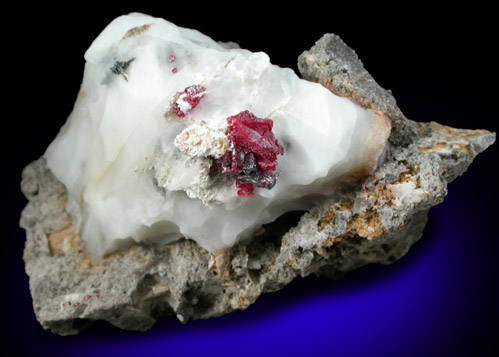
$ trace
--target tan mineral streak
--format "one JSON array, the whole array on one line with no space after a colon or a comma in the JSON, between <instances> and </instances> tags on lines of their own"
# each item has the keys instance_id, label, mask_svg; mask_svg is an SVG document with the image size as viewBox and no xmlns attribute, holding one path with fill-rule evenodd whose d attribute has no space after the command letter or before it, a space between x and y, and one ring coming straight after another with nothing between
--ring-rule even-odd
<instances>
[{"instance_id":1,"label":"tan mineral streak","mask_svg":"<svg viewBox=\"0 0 499 357\"><path fill-rule=\"evenodd\" d=\"M71 222L67 222L69 223L59 231L48 234L47 237L51 256L53 256L61 252L66 251L70 248L74 248L78 246L79 241L78 232L78 227Z\"/></svg>"}]
</instances>

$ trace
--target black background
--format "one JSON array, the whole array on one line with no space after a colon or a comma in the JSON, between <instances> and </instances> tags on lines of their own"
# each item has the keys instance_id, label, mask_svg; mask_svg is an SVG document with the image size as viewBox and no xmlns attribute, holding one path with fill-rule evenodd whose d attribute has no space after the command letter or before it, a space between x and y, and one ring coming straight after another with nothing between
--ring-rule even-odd
<instances>
[{"instance_id":1,"label":"black background","mask_svg":"<svg viewBox=\"0 0 499 357\"><path fill-rule=\"evenodd\" d=\"M16 323L1 336L6 343L20 345L26 333L18 329L23 326L31 333L44 334L34 318L30 304L28 281L22 261L24 232L17 227L20 213L26 202L19 189L22 167L41 156L71 112L81 81L84 63L83 54L104 27L117 16L136 11L167 19L180 26L194 28L217 40L238 42L242 48L266 52L274 64L292 68L297 72L296 59L301 52L309 48L326 32L336 33L357 52L367 69L382 87L391 89L400 107L408 118L418 121L434 121L457 128L486 129L497 132L497 20L492 18L493 10L480 6L437 9L433 6L400 5L388 8L366 7L359 4L343 6L330 2L327 7L313 2L270 7L270 3L234 2L228 6L217 3L198 5L191 3L169 3L159 6L113 4L88 8L88 4L69 3L52 8L27 6L4 14L4 47L2 72L4 76L3 131L2 151L4 162L2 173L7 197L3 199L4 241L1 251L3 286L1 294L5 317L4 326L15 320L24 319L22 324ZM497 215L497 188L495 173L498 161L497 144L478 157L465 175L449 186L450 194L454 190L473 201L463 200L463 208L484 214L470 221L480 233L467 244L482 244L486 263L481 271L489 281L495 294L499 270L494 252L498 252L497 233L494 219ZM479 348L482 334L497 335L497 328L484 326L498 317L498 295L483 298L488 315L469 331L470 349ZM314 287L306 287L313 295ZM358 279L360 284L363 278L362 273ZM475 206L466 206L470 201Z\"/></svg>"}]
</instances>

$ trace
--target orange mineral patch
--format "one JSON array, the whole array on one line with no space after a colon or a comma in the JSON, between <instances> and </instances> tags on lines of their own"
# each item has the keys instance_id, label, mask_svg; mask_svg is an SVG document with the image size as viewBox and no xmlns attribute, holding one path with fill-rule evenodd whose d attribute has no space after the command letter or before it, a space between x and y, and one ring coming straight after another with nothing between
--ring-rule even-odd
<instances>
[{"instance_id":1,"label":"orange mineral patch","mask_svg":"<svg viewBox=\"0 0 499 357\"><path fill-rule=\"evenodd\" d=\"M440 142L435 145L436 146L428 147L421 147L420 150L426 153L436 152L440 152L452 149L452 148L456 148L467 155L471 158L474 156L470 153L470 148L469 144L451 143Z\"/></svg>"},{"instance_id":2,"label":"orange mineral patch","mask_svg":"<svg viewBox=\"0 0 499 357\"><path fill-rule=\"evenodd\" d=\"M462 139L467 139L471 137L487 134L489 132L486 130L480 130L460 129L454 128L436 123L431 121L431 128L434 132L444 136L448 136L451 139L456 141Z\"/></svg>"},{"instance_id":3,"label":"orange mineral patch","mask_svg":"<svg viewBox=\"0 0 499 357\"><path fill-rule=\"evenodd\" d=\"M355 232L361 237L369 239L373 239L384 234L385 232L381 224L381 221L377 212L378 211L370 210L364 216L356 215L349 223L348 221L346 232Z\"/></svg>"},{"instance_id":4,"label":"orange mineral patch","mask_svg":"<svg viewBox=\"0 0 499 357\"><path fill-rule=\"evenodd\" d=\"M465 144L455 144L452 146L456 147L462 152L466 154L471 158L473 157L469 149L470 148L469 144L463 145Z\"/></svg>"},{"instance_id":5,"label":"orange mineral patch","mask_svg":"<svg viewBox=\"0 0 499 357\"><path fill-rule=\"evenodd\" d=\"M53 256L64 250L68 248L75 248L79 245L78 228L77 226L70 222L70 223L60 230L56 232L48 234L47 236L49 244L50 254Z\"/></svg>"},{"instance_id":6,"label":"orange mineral patch","mask_svg":"<svg viewBox=\"0 0 499 357\"><path fill-rule=\"evenodd\" d=\"M318 223L319 231L323 231L334 219L335 213L337 211L343 211L347 210L351 211L353 209L354 203L351 201L347 200L345 201L341 201L333 205L323 216L319 221Z\"/></svg>"},{"instance_id":7,"label":"orange mineral patch","mask_svg":"<svg viewBox=\"0 0 499 357\"><path fill-rule=\"evenodd\" d=\"M322 231L334 220L335 212L334 208L329 209L320 220L319 223L319 231Z\"/></svg>"},{"instance_id":8,"label":"orange mineral patch","mask_svg":"<svg viewBox=\"0 0 499 357\"><path fill-rule=\"evenodd\" d=\"M440 142L435 145L436 146L430 147L424 147L420 148L420 150L426 153L437 152L439 152L447 149L447 144L443 142Z\"/></svg>"}]
</instances>

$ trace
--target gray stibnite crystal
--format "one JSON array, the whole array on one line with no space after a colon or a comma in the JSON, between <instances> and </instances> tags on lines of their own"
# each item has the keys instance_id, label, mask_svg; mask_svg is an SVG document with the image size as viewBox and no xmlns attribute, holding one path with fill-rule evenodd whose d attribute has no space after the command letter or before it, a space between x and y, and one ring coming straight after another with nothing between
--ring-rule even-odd
<instances>
[{"instance_id":1,"label":"gray stibnite crystal","mask_svg":"<svg viewBox=\"0 0 499 357\"><path fill-rule=\"evenodd\" d=\"M174 314L182 321L217 316L250 306L262 293L279 290L296 277L314 274L336 277L368 263L390 263L402 257L421 236L429 209L444 199L447 184L465 171L476 155L494 142L496 135L485 130L460 130L433 123L417 123L404 118L390 93L381 88L364 69L356 54L335 35L324 35L313 48L299 57L299 69L305 79L318 82L338 95L350 98L364 107L384 113L393 123L384 162L363 182L344 188L337 199L318 205L300 217L293 213L285 215L256 233L247 244L237 244L217 254L212 254L193 241L184 239L165 245L158 245L144 241L108 256L96 265L87 257L78 230L66 210L67 191L49 170L43 158L28 165L23 172L22 190L30 202L22 213L21 226L28 232L24 256L36 316L44 328L61 335L76 334L94 320L105 320L122 329L145 330L151 327L159 316Z\"/></svg>"}]
</instances>

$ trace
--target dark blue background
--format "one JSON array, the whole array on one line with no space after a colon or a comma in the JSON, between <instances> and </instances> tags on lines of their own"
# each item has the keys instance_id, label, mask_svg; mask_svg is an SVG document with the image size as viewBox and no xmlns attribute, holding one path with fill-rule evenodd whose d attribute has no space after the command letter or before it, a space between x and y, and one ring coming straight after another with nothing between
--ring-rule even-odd
<instances>
[{"instance_id":1,"label":"dark blue background","mask_svg":"<svg viewBox=\"0 0 499 357\"><path fill-rule=\"evenodd\" d=\"M127 7L117 3L114 9L88 11L75 4L70 7L22 9L28 16L13 19L4 34L9 51L4 56L3 70L11 89L4 107L15 109L15 113L3 114L4 136L2 151L5 165L2 174L7 188L3 206L3 244L1 249L2 275L1 306L3 331L0 336L4 350L11 349L7 355L34 355L44 352L56 356L150 356L245 355L410 356L492 356L491 348L498 348L498 297L497 189L495 169L498 163L497 144L478 157L467 173L449 185L449 194L444 203L432 209L424 236L400 261L388 266L374 265L362 268L337 281L313 277L296 280L280 292L264 295L250 308L221 317L182 325L173 317L164 317L148 332L125 332L99 321L78 336L60 337L43 330L35 319L22 257L25 235L18 225L19 215L26 201L18 189L22 168L41 155L71 111L81 80L84 62L83 53L100 31L116 16L135 10L166 18L182 26L196 28L218 40L239 42L242 47L268 53L273 63L296 69L296 57L327 32L337 33L355 50L375 79L384 87L392 90L401 108L409 118L419 121L436 121L453 127L486 129L497 132L497 79L494 28L489 9L452 8L441 11L406 7L393 14L385 10L356 7L305 11L296 6L290 17L285 14L292 6L271 11L265 5L252 2L228 10L219 5L207 4L202 8L184 3L165 4L161 7ZM297 23L300 15L317 17ZM25 25L29 32L19 31ZM200 15L210 13L209 19Z\"/></svg>"}]
</instances>

